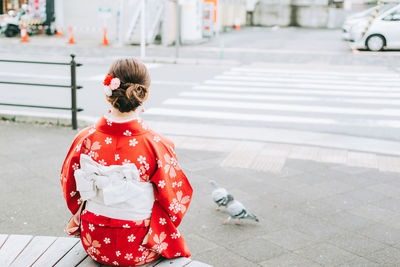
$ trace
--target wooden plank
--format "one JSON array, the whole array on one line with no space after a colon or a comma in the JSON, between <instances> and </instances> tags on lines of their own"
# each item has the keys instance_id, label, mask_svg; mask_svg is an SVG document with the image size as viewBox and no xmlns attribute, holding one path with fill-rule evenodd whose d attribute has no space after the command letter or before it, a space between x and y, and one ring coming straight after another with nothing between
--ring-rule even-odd
<instances>
[{"instance_id":1,"label":"wooden plank","mask_svg":"<svg viewBox=\"0 0 400 267\"><path fill-rule=\"evenodd\" d=\"M184 266L186 267L213 267L212 265L208 265L208 264L197 261L193 261L191 262L187 265Z\"/></svg>"},{"instance_id":2,"label":"wooden plank","mask_svg":"<svg viewBox=\"0 0 400 267\"><path fill-rule=\"evenodd\" d=\"M11 265L12 267L25 266L30 266L47 250L56 239L56 237L46 236L35 236L31 241L12 263Z\"/></svg>"},{"instance_id":3,"label":"wooden plank","mask_svg":"<svg viewBox=\"0 0 400 267\"><path fill-rule=\"evenodd\" d=\"M33 237L29 235L12 235L8 237L8 238L1 248L0 251L0 266L9 266L13 261L23 250Z\"/></svg>"},{"instance_id":4,"label":"wooden plank","mask_svg":"<svg viewBox=\"0 0 400 267\"><path fill-rule=\"evenodd\" d=\"M83 247L81 242L77 242L77 244L62 258L61 259L55 266L60 267L68 267L75 266L85 259L87 256L86 252Z\"/></svg>"},{"instance_id":5,"label":"wooden plank","mask_svg":"<svg viewBox=\"0 0 400 267\"><path fill-rule=\"evenodd\" d=\"M8 236L9 235L1 234L0 237L0 249L5 242Z\"/></svg>"},{"instance_id":6,"label":"wooden plank","mask_svg":"<svg viewBox=\"0 0 400 267\"><path fill-rule=\"evenodd\" d=\"M54 243L49 247L33 265L33 267L52 266L54 265L77 244L80 240L79 238L59 237L58 237Z\"/></svg>"},{"instance_id":7,"label":"wooden plank","mask_svg":"<svg viewBox=\"0 0 400 267\"><path fill-rule=\"evenodd\" d=\"M92 258L88 256L89 257L87 257L78 265L76 266L79 267L99 267L100 265L99 263L95 262Z\"/></svg>"}]
</instances>

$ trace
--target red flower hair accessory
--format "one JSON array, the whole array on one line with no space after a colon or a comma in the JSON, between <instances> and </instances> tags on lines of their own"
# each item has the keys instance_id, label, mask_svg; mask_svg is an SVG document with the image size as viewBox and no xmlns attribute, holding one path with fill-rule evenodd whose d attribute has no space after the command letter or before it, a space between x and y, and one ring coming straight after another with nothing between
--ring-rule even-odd
<instances>
[{"instance_id":1,"label":"red flower hair accessory","mask_svg":"<svg viewBox=\"0 0 400 267\"><path fill-rule=\"evenodd\" d=\"M103 84L105 85L105 92L107 96L111 96L112 94L112 90L118 89L121 83L119 78L112 76L114 75L108 74L104 80Z\"/></svg>"}]
</instances>

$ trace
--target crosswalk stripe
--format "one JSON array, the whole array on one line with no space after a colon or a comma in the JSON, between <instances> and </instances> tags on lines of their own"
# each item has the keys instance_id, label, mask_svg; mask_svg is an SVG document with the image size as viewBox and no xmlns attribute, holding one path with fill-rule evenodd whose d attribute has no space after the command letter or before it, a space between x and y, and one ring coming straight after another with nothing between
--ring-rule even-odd
<instances>
[{"instance_id":1,"label":"crosswalk stripe","mask_svg":"<svg viewBox=\"0 0 400 267\"><path fill-rule=\"evenodd\" d=\"M264 103L258 102L230 101L219 101L203 99L201 100L170 98L163 102L163 104L170 105L191 106L214 107L219 107L241 109L271 110L278 111L303 112L319 113L338 114L361 115L366 115L387 116L391 117L400 115L400 109L388 109L358 108L338 107L320 106L292 105Z\"/></svg>"},{"instance_id":2,"label":"crosswalk stripe","mask_svg":"<svg viewBox=\"0 0 400 267\"><path fill-rule=\"evenodd\" d=\"M307 74L303 73L259 73L243 72L231 71L227 71L223 73L223 75L234 76L258 77L262 77L289 78L299 78L315 80L324 80L331 79L349 81L375 81L396 82L400 82L400 76L386 77L360 76L356 75L352 76L341 76L337 74L336 75L332 74L320 75L314 75L311 73Z\"/></svg>"},{"instance_id":3,"label":"crosswalk stripe","mask_svg":"<svg viewBox=\"0 0 400 267\"><path fill-rule=\"evenodd\" d=\"M380 72L376 72L372 73L368 72L348 72L326 71L305 70L293 69L279 69L259 68L232 68L231 71L247 72L251 72L256 73L254 72L265 73L291 73L304 74L308 74L312 73L314 75L330 75L353 76L357 76L378 77L399 77L399 75L394 73Z\"/></svg>"},{"instance_id":4,"label":"crosswalk stripe","mask_svg":"<svg viewBox=\"0 0 400 267\"><path fill-rule=\"evenodd\" d=\"M337 90L338 85L323 84L299 84L301 83L284 84L280 82L259 82L239 81L217 80L206 80L204 83L208 85L231 85L235 86L258 87L262 87L285 88L294 88L309 89L307 88L316 89ZM364 91L362 92L368 91L391 92L400 92L399 88L395 87L391 88L385 87L374 87L370 86L370 87L349 85L345 87L346 91Z\"/></svg>"},{"instance_id":5,"label":"crosswalk stripe","mask_svg":"<svg viewBox=\"0 0 400 267\"><path fill-rule=\"evenodd\" d=\"M246 94L218 93L198 92L186 91L181 93L180 92L179 96L188 97L193 97L212 98L235 99L241 99L268 100L274 100L295 101L319 101L322 99L317 97L299 96L286 96L258 94Z\"/></svg>"},{"instance_id":6,"label":"crosswalk stripe","mask_svg":"<svg viewBox=\"0 0 400 267\"><path fill-rule=\"evenodd\" d=\"M259 121L280 123L311 124L335 125L348 126L371 127L396 128L400 128L400 120L371 120L367 119L357 120L352 120L351 122L347 123L328 118L314 118L302 116L291 116L269 115L250 113L225 112L201 110L185 109L159 108L150 108L145 113L149 115L167 116L180 117L194 118L217 119L228 120L245 121Z\"/></svg>"},{"instance_id":7,"label":"crosswalk stripe","mask_svg":"<svg viewBox=\"0 0 400 267\"><path fill-rule=\"evenodd\" d=\"M179 96L186 97L204 98L219 99L235 99L258 100L265 100L288 101L304 101L317 102L324 101L328 102L347 103L370 104L391 105L400 105L400 100L395 100L388 98L375 98L371 99L365 98L355 98L353 99L333 97L335 98L312 97L306 96L295 96L277 95L255 94L244 94L230 93L198 92L186 91L179 94Z\"/></svg>"},{"instance_id":8,"label":"crosswalk stripe","mask_svg":"<svg viewBox=\"0 0 400 267\"><path fill-rule=\"evenodd\" d=\"M218 80L245 81L252 81L250 82L259 81L263 81L272 83L275 82L280 82L277 84L300 83L307 84L307 86L316 84L323 85L329 84L332 85L354 85L370 87L376 86L377 87L393 87L400 91L398 82L374 81L358 81L352 80L346 81L334 79L325 79L321 80L298 78L291 78L269 77L254 77L244 76L222 75L218 75L213 78Z\"/></svg>"},{"instance_id":9,"label":"crosswalk stripe","mask_svg":"<svg viewBox=\"0 0 400 267\"><path fill-rule=\"evenodd\" d=\"M319 95L342 96L370 97L379 97L396 98L400 98L400 93L392 93L372 92L368 92L354 91L350 92L343 90L327 91L329 90L318 90L312 89L308 90L296 89L267 88L260 87L252 88L229 86L230 87L224 86L212 86L202 85L193 87L194 90L209 91L239 92L244 93L253 92L281 94L287 94L294 95L292 94L311 95Z\"/></svg>"},{"instance_id":10,"label":"crosswalk stripe","mask_svg":"<svg viewBox=\"0 0 400 267\"><path fill-rule=\"evenodd\" d=\"M281 122L300 123L323 124L334 124L337 122L333 119L307 118L309 117L289 116L269 115L257 114L247 114L231 112L206 111L198 110L176 109L164 108L151 108L146 110L146 114L152 115L171 116L185 117L198 118L221 119L231 120L254 121Z\"/></svg>"}]
</instances>

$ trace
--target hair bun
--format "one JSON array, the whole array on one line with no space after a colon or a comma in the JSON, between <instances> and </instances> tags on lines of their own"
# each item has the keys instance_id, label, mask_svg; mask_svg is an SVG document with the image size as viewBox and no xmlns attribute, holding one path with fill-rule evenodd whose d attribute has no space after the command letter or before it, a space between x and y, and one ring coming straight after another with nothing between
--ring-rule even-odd
<instances>
[{"instance_id":1,"label":"hair bun","mask_svg":"<svg viewBox=\"0 0 400 267\"><path fill-rule=\"evenodd\" d=\"M134 99L138 101L138 102L142 102L146 96L147 90L144 85L138 84L129 83L128 86L128 88L126 90L126 95L128 99L134 100Z\"/></svg>"}]
</instances>

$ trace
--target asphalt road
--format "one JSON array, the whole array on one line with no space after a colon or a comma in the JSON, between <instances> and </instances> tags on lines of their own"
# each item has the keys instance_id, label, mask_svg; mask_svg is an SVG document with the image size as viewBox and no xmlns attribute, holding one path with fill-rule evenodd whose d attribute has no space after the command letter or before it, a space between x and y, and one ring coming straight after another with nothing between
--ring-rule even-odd
<instances>
[{"instance_id":1,"label":"asphalt road","mask_svg":"<svg viewBox=\"0 0 400 267\"><path fill-rule=\"evenodd\" d=\"M154 63L148 64L152 79L151 93L143 116L147 119L170 122L196 123L208 125L221 125L247 127L290 129L324 133L332 133L389 140L400 140L400 90L398 86L400 79L398 72L400 53L392 52L377 53L355 52L340 40L340 32L331 30L273 29L254 28L243 31L224 34L221 41L216 39L204 44L182 48L182 56L215 59L220 52L223 41L224 57L230 60L236 60L237 64L170 64ZM108 108L103 96L102 80L113 59L105 54L103 58L98 56L102 49L94 47L92 55L82 47L75 48L86 56L76 58L85 65L78 69L78 83L85 87L78 93L78 104L86 110L81 115L98 117ZM4 92L0 97L0 102L27 104L38 103L51 106L68 106L70 99L70 92L65 89L0 85L0 89ZM43 65L23 65L7 63L0 63L0 80L17 81L39 81L68 84L68 68ZM31 59L35 58L35 50L42 58L45 54L42 47L36 43L15 57ZM174 48L151 47L148 53L163 55ZM10 46L4 46L0 52L10 57ZM119 51L122 56L127 54L127 47ZM50 61L55 55L47 57ZM118 51L110 50L116 55Z\"/></svg>"}]
</instances>

